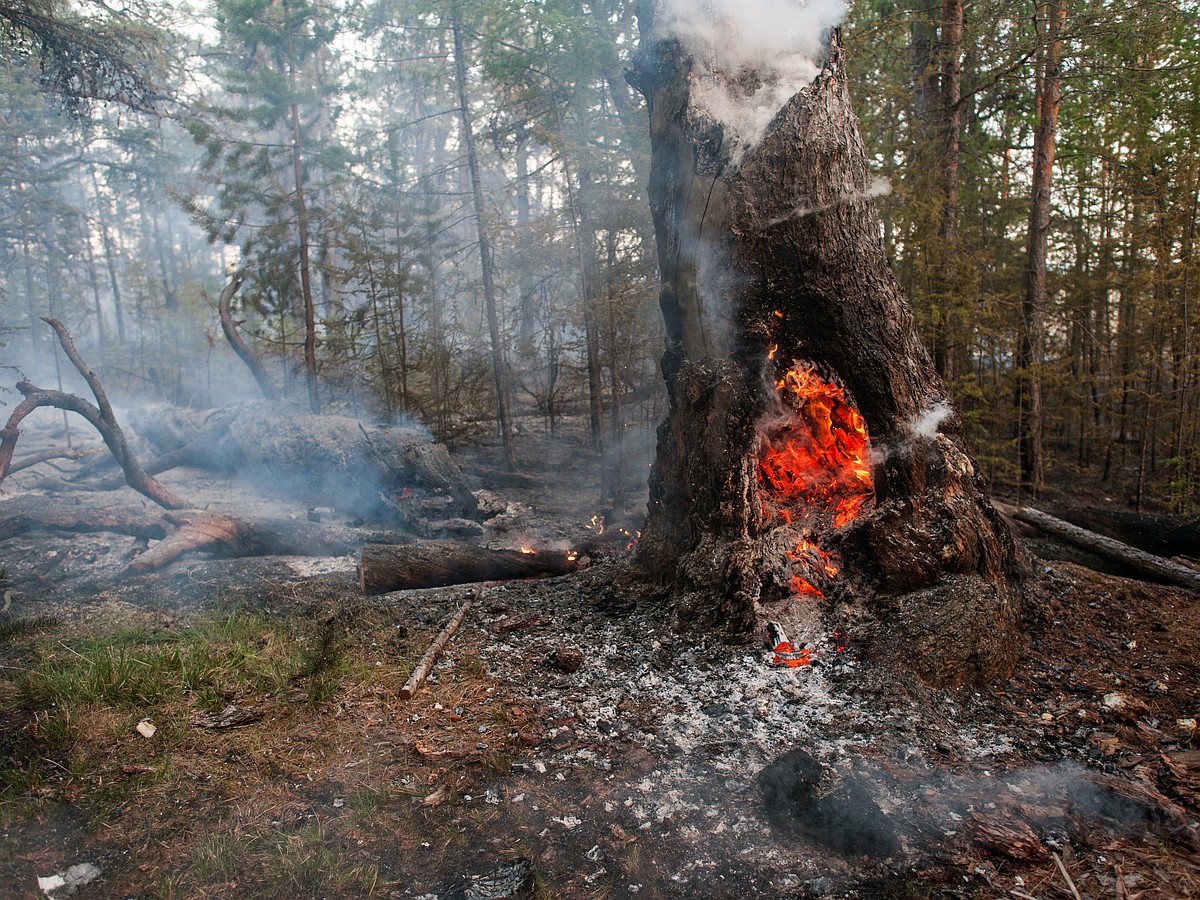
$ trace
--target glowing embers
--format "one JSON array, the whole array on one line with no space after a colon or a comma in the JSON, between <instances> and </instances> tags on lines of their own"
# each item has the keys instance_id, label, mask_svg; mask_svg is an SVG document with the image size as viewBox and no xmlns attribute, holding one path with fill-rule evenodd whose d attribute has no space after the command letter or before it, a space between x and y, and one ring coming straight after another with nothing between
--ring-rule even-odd
<instances>
[{"instance_id":1,"label":"glowing embers","mask_svg":"<svg viewBox=\"0 0 1200 900\"><path fill-rule=\"evenodd\" d=\"M794 595L824 596L813 582L835 577L838 569L833 557L810 539L812 533L840 527L855 519L874 492L868 461L868 439L863 417L849 404L841 387L821 379L811 367L797 362L775 383L786 414L763 429L758 462L759 490L768 524L795 526L802 536L789 555L794 562L791 589Z\"/></svg>"}]
</instances>

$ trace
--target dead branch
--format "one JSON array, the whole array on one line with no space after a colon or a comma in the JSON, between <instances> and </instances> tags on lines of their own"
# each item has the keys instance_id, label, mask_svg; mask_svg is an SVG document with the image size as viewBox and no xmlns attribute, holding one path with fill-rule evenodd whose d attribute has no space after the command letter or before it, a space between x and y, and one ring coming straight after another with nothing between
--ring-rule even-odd
<instances>
[{"instance_id":1,"label":"dead branch","mask_svg":"<svg viewBox=\"0 0 1200 900\"><path fill-rule=\"evenodd\" d=\"M1190 569L1105 536L1092 532L1056 518L1036 509L1027 507L1016 512L1015 518L1071 543L1120 562L1173 584L1200 591L1200 574Z\"/></svg>"},{"instance_id":2,"label":"dead branch","mask_svg":"<svg viewBox=\"0 0 1200 900\"><path fill-rule=\"evenodd\" d=\"M223 333L234 352L250 371L265 398L269 400L278 400L278 394L259 358L241 336L230 311L230 302L242 283L244 273L240 270L231 277L230 282L219 295L217 307Z\"/></svg>"},{"instance_id":3,"label":"dead branch","mask_svg":"<svg viewBox=\"0 0 1200 900\"><path fill-rule=\"evenodd\" d=\"M95 405L73 394L39 388L24 379L16 387L25 398L13 411L0 435L0 484L7 477L20 433L19 423L37 408L52 407L77 413L95 427L125 474L126 484L165 508L180 509L191 505L145 472L127 444L126 439L99 379L79 355L67 330L58 320L42 317L44 321L53 328L66 355L88 384L96 400Z\"/></svg>"},{"instance_id":4,"label":"dead branch","mask_svg":"<svg viewBox=\"0 0 1200 900\"><path fill-rule=\"evenodd\" d=\"M10 465L7 472L8 476L19 471L47 462L59 459L80 460L96 452L92 450L50 450L32 455Z\"/></svg>"},{"instance_id":5,"label":"dead branch","mask_svg":"<svg viewBox=\"0 0 1200 900\"><path fill-rule=\"evenodd\" d=\"M424 681L452 636L461 624L468 610L479 594L477 590L471 592L451 620L437 636L415 668L412 674L400 691L400 699L409 700Z\"/></svg>"},{"instance_id":6,"label":"dead branch","mask_svg":"<svg viewBox=\"0 0 1200 900\"><path fill-rule=\"evenodd\" d=\"M1063 877L1075 900L1082 900L1074 881L1065 866L1061 858L1057 852L1052 852L1052 857L1059 871Z\"/></svg>"}]
</instances>

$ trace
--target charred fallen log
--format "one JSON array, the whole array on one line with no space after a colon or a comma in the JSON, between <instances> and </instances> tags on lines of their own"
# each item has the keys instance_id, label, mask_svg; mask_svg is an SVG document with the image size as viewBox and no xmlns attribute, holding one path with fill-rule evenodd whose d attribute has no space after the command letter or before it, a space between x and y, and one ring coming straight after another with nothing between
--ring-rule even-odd
<instances>
[{"instance_id":1,"label":"charred fallen log","mask_svg":"<svg viewBox=\"0 0 1200 900\"><path fill-rule=\"evenodd\" d=\"M170 511L136 508L116 508L61 512L27 509L0 519L0 542L32 531L123 534L154 542L128 565L132 572L143 572L161 567L189 552L205 551L225 558L280 555L309 556L350 555L362 544L357 533L329 528L308 521L286 519L240 518L214 512L194 510ZM384 540L388 535L376 534L375 539Z\"/></svg>"},{"instance_id":2,"label":"charred fallen log","mask_svg":"<svg viewBox=\"0 0 1200 900\"><path fill-rule=\"evenodd\" d=\"M297 406L261 401L230 408L195 410L159 405L142 408L131 415L132 427L161 454L150 466L156 470L167 464L187 464L247 478L260 486L366 517L381 513L400 518L478 516L478 505L464 476L444 445L436 443L422 426L373 426L349 417L309 414Z\"/></svg>"},{"instance_id":3,"label":"charred fallen log","mask_svg":"<svg viewBox=\"0 0 1200 900\"><path fill-rule=\"evenodd\" d=\"M575 570L575 555L565 551L524 552L516 550L495 550L452 541L426 541L417 544L399 545L368 545L362 548L359 566L359 584L363 591L373 593L480 582L519 579L545 575L563 575Z\"/></svg>"},{"instance_id":4,"label":"charred fallen log","mask_svg":"<svg viewBox=\"0 0 1200 900\"><path fill-rule=\"evenodd\" d=\"M1015 518L1080 547L1122 563L1138 571L1171 584L1200 590L1200 572L1135 548L1109 537L1092 532L1049 515L1039 510L1027 507L1015 512Z\"/></svg>"},{"instance_id":5,"label":"charred fallen log","mask_svg":"<svg viewBox=\"0 0 1200 900\"><path fill-rule=\"evenodd\" d=\"M1057 517L1089 531L1098 533L1158 556L1169 558L1179 556L1200 560L1200 519L1141 513L1131 511L1090 508L1075 508L1052 511Z\"/></svg>"}]
</instances>

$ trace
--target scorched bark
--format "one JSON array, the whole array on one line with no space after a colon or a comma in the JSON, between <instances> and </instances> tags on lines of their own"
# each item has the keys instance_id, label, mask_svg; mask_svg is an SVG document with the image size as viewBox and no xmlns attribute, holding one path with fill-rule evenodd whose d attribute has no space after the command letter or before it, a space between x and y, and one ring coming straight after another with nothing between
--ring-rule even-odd
<instances>
[{"instance_id":1,"label":"scorched bark","mask_svg":"<svg viewBox=\"0 0 1200 900\"><path fill-rule=\"evenodd\" d=\"M692 91L699 82L723 79L733 92L755 85L756 74L713 71L653 26L654 3L639 3L642 44L630 78L648 99L652 149L650 200L656 228L667 344L662 363L670 404L651 477L650 511L636 561L661 581L670 582L683 620L748 635L762 618L765 605L788 599L779 592L777 570L787 565L771 536L778 524L765 518L756 475L762 421L774 398L771 386L796 359L812 363L825 376L843 384L865 420L874 452L875 503L852 524L827 537L844 556L840 593L876 623L871 642L878 654L902 656L930 679L941 682L1001 678L1012 668L1019 609L1018 554L1010 533L991 506L964 443L961 423L916 331L911 312L885 255L863 147L847 92L841 45L834 35L822 72L783 107L755 147L738 149Z\"/></svg>"}]
</instances>

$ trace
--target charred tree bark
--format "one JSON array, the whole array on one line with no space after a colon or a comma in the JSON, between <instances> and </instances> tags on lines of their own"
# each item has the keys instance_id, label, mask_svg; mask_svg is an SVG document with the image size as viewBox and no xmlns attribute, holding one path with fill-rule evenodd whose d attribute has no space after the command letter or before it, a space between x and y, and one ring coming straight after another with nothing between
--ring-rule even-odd
<instances>
[{"instance_id":1,"label":"charred tree bark","mask_svg":"<svg viewBox=\"0 0 1200 900\"><path fill-rule=\"evenodd\" d=\"M691 90L704 79L731 79L726 73L707 71L676 41L654 30L652 2L638 4L643 42L631 77L649 102L652 149L650 200L656 226L667 346L662 363L670 404L651 477L650 513L636 561L658 579L672 581L681 619L743 635L753 630L763 605L782 598L770 573L781 564L763 510L756 476L762 419L774 397L770 386L795 359L806 360L844 385L866 421L874 451L875 506L833 536L844 558L841 595L874 615L876 653L906 659L928 678L943 683L1004 677L1012 667L1020 601L1016 544L990 504L962 438L962 425L915 330L912 314L886 258L860 134L847 92L840 42L834 37L822 72L779 111L759 143L735 158L722 128ZM777 360L768 361L768 347L778 344Z\"/></svg>"}]
</instances>

